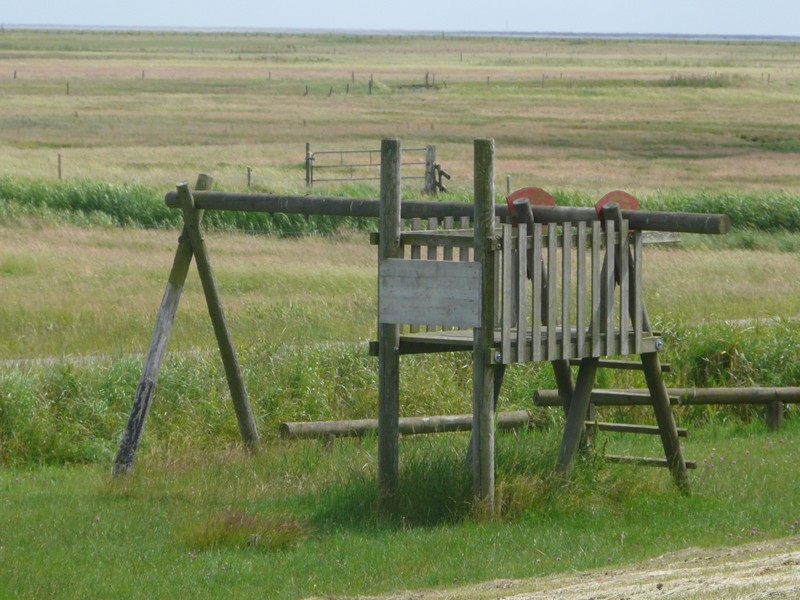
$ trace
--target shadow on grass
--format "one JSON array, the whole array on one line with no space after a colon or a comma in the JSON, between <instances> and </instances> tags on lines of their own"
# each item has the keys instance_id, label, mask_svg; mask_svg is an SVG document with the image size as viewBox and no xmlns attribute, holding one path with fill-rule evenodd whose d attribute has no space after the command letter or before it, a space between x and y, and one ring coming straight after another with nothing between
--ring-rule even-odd
<instances>
[{"instance_id":1,"label":"shadow on grass","mask_svg":"<svg viewBox=\"0 0 800 600\"><path fill-rule=\"evenodd\" d=\"M420 443L401 445L401 469L398 495L388 507L379 502L377 484L373 476L365 474L332 484L319 491L311 501L315 508L311 520L317 530L356 529L403 529L411 527L432 527L455 524L470 519L481 520L485 518L477 508L472 495L472 470L466 459L466 436L428 441ZM532 433L498 435L496 451L496 509L494 518L512 520L528 512L546 511L563 504L565 498L587 479L583 473L592 467L578 469L579 476L567 478L557 477L553 471L558 448L558 439L552 435Z\"/></svg>"}]
</instances>

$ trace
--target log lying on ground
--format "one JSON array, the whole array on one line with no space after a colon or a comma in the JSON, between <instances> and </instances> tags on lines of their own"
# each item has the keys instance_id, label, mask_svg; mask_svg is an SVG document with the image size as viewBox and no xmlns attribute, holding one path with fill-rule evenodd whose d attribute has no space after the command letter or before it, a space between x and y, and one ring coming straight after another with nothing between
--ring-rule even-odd
<instances>
[{"instance_id":1,"label":"log lying on ground","mask_svg":"<svg viewBox=\"0 0 800 600\"><path fill-rule=\"evenodd\" d=\"M360 437L377 434L378 419L362 419L357 420L305 422L288 422L280 424L279 429L280 436L286 439L345 437ZM459 415L400 418L399 426L400 434L407 435L467 431L472 429L472 414ZM498 429L506 429L527 428L530 424L530 412L523 410L518 411L504 412L496 414L496 425Z\"/></svg>"},{"instance_id":2,"label":"log lying on ground","mask_svg":"<svg viewBox=\"0 0 800 600\"><path fill-rule=\"evenodd\" d=\"M773 402L792 403L800 403L800 387L752 387L748 388L668 388L668 394L673 405L712 405L769 404ZM649 394L641 390L593 390L590 401L599 406L634 406L651 404ZM562 405L557 390L539 390L534 393L534 402L536 406L558 407Z\"/></svg>"}]
</instances>

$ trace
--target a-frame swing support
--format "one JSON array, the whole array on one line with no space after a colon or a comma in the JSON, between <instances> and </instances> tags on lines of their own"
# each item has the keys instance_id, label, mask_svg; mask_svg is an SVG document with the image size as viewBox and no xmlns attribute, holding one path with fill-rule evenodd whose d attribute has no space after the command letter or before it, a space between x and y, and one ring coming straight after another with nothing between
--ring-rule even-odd
<instances>
[{"instance_id":1,"label":"a-frame swing support","mask_svg":"<svg viewBox=\"0 0 800 600\"><path fill-rule=\"evenodd\" d=\"M117 475L128 473L132 470L139 443L152 400L167 344L191 261L194 256L203 289L210 317L217 340L243 442L249 448L254 448L259 440L253 415L236 353L228 327L200 225L203 211L195 207L194 200L188 185L184 183L177 186L177 193L181 203L184 224L142 371L131 412L113 465L112 474ZM196 186L197 191L210 189L214 179L205 175L199 175Z\"/></svg>"}]
</instances>

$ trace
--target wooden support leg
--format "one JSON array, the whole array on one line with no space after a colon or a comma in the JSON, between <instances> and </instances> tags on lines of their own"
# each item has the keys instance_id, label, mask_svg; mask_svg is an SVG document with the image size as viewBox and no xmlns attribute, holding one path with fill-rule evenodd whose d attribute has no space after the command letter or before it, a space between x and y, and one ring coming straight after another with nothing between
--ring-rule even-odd
<instances>
[{"instance_id":1,"label":"wooden support leg","mask_svg":"<svg viewBox=\"0 0 800 600\"><path fill-rule=\"evenodd\" d=\"M663 378L659 357L657 352L641 354L644 372L660 432L662 443L669 468L675 482L682 493L688 494L690 490L687 469L678 438L678 434L667 391Z\"/></svg>"},{"instance_id":2,"label":"wooden support leg","mask_svg":"<svg viewBox=\"0 0 800 600\"><path fill-rule=\"evenodd\" d=\"M770 431L778 431L782 423L785 406L783 402L776 400L765 405L765 417L766 423Z\"/></svg>"},{"instance_id":3,"label":"wooden support leg","mask_svg":"<svg viewBox=\"0 0 800 600\"><path fill-rule=\"evenodd\" d=\"M399 487L399 327L395 324L378 323L379 347L378 448L378 491L381 504L384 508L391 509ZM402 160L400 140L384 139L381 146L381 182L379 216L380 237L379 250L379 261L402 257L403 249L399 242L402 227L401 214L401 182L400 171Z\"/></svg>"},{"instance_id":4,"label":"wooden support leg","mask_svg":"<svg viewBox=\"0 0 800 600\"><path fill-rule=\"evenodd\" d=\"M506 369L506 364L496 364L492 366L494 371L493 380L494 408L495 413L497 412L498 402ZM472 431L468 447L466 461L466 465L472 465L474 461L475 435L475 431Z\"/></svg>"},{"instance_id":5,"label":"wooden support leg","mask_svg":"<svg viewBox=\"0 0 800 600\"><path fill-rule=\"evenodd\" d=\"M160 371L161 363L166 351L167 344L178 306L180 298L192 259L192 248L185 230L180 238L167 285L163 297L137 389L130 415L111 471L113 476L128 473L133 469L133 465Z\"/></svg>"},{"instance_id":6,"label":"wooden support leg","mask_svg":"<svg viewBox=\"0 0 800 600\"><path fill-rule=\"evenodd\" d=\"M569 413L570 406L573 394L575 389L570 366L568 360L553 360L551 362L558 389L558 394L562 404L565 414Z\"/></svg>"},{"instance_id":7,"label":"wooden support leg","mask_svg":"<svg viewBox=\"0 0 800 600\"><path fill-rule=\"evenodd\" d=\"M254 419L233 343L228 328L209 258L201 232L198 212L194 206L194 201L187 184L178 185L178 196L183 207L185 227L188 231L210 316L217 340L238 422L241 437L248 448L254 448L258 443L258 436Z\"/></svg>"},{"instance_id":8,"label":"wooden support leg","mask_svg":"<svg viewBox=\"0 0 800 600\"><path fill-rule=\"evenodd\" d=\"M483 508L489 516L493 513L495 484L495 442L494 435L495 431L494 420L495 415L494 406L494 370L488 362L488 352L481 352L476 348L475 353L473 379L473 486L475 499L480 502ZM482 360L477 356L481 354L486 357Z\"/></svg>"},{"instance_id":9,"label":"wooden support leg","mask_svg":"<svg viewBox=\"0 0 800 600\"><path fill-rule=\"evenodd\" d=\"M378 418L378 481L379 495L382 504L389 506L398 492L399 472L399 328L395 325L380 324L379 329L379 395Z\"/></svg>"},{"instance_id":10,"label":"wooden support leg","mask_svg":"<svg viewBox=\"0 0 800 600\"><path fill-rule=\"evenodd\" d=\"M495 302L495 281L496 265L495 261L494 162L495 149L493 140L484 139L474 141L474 174L475 218L474 229L475 259L481 266L480 304L481 326L473 329L473 435L475 442L473 469L473 484L474 496L488 516L493 514L495 493L494 386L494 370L491 359L494 330Z\"/></svg>"},{"instance_id":11,"label":"wooden support leg","mask_svg":"<svg viewBox=\"0 0 800 600\"><path fill-rule=\"evenodd\" d=\"M136 453L152 400L169 337L193 255L192 247L185 227L179 239L173 264L162 300L131 411L112 469L113 476L132 472ZM214 179L202 173L196 182L196 190L210 190ZM203 216L199 213L198 220Z\"/></svg>"},{"instance_id":12,"label":"wooden support leg","mask_svg":"<svg viewBox=\"0 0 800 600\"><path fill-rule=\"evenodd\" d=\"M571 469L575 457L580 446L580 441L585 428L585 422L592 389L594 383L599 357L586 357L581 360L576 383L565 425L565 430L556 466L556 471L562 473L568 473Z\"/></svg>"}]
</instances>

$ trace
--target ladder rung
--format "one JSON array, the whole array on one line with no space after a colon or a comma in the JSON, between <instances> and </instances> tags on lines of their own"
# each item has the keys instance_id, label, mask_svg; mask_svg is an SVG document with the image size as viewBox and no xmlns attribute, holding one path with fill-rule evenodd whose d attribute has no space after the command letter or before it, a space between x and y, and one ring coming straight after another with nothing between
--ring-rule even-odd
<instances>
[{"instance_id":1,"label":"ladder rung","mask_svg":"<svg viewBox=\"0 0 800 600\"><path fill-rule=\"evenodd\" d=\"M603 359L598 361L598 368L626 370L643 370L642 363L639 361ZM671 364L661 364L661 372L671 372ZM579 359L569 359L570 366L580 366L581 360Z\"/></svg>"},{"instance_id":2,"label":"ladder rung","mask_svg":"<svg viewBox=\"0 0 800 600\"><path fill-rule=\"evenodd\" d=\"M643 457L639 457L615 455L606 455L604 458L610 462L625 464L632 464L644 466L669 467L666 458ZM697 463L693 460L686 460L685 462L687 469L697 469Z\"/></svg>"},{"instance_id":3,"label":"ladder rung","mask_svg":"<svg viewBox=\"0 0 800 600\"><path fill-rule=\"evenodd\" d=\"M660 430L658 426L622 423L614 423L591 421L586 421L584 425L588 428L596 428L601 431L642 434L652 434L656 435L660 434ZM679 437L688 437L688 430L685 428L677 428Z\"/></svg>"}]
</instances>

